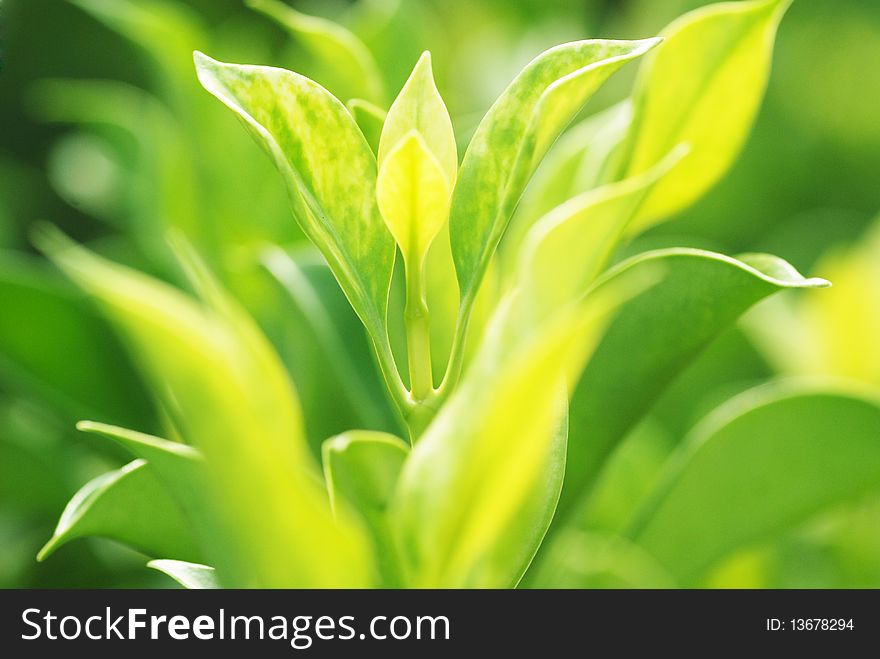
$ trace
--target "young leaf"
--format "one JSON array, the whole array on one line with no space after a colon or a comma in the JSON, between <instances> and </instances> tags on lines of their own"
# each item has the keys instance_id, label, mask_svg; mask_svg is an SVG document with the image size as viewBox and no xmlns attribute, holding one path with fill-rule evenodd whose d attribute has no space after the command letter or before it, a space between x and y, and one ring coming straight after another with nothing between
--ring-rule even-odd
<instances>
[{"instance_id":1,"label":"young leaf","mask_svg":"<svg viewBox=\"0 0 880 659\"><path fill-rule=\"evenodd\" d=\"M385 110L365 100L355 98L348 101L347 106L361 131L374 153L378 155L379 143L382 130L387 114Z\"/></svg>"},{"instance_id":2,"label":"young leaf","mask_svg":"<svg viewBox=\"0 0 880 659\"><path fill-rule=\"evenodd\" d=\"M713 563L737 548L772 537L825 510L868 493L880 491L880 403L875 394L816 386L764 387L745 393L722 406L694 430L689 440L669 465L664 479L640 510L629 534L685 585L694 583Z\"/></svg>"},{"instance_id":3,"label":"young leaf","mask_svg":"<svg viewBox=\"0 0 880 659\"><path fill-rule=\"evenodd\" d=\"M384 334L385 316L395 251L393 241L378 211L375 198L376 170L375 158L351 115L341 103L318 84L293 72L270 67L223 64L197 52L195 58L199 79L204 87L237 114L268 153L284 176L294 213L304 232L322 252L353 307L376 340Z\"/></svg>"},{"instance_id":4,"label":"young leaf","mask_svg":"<svg viewBox=\"0 0 880 659\"><path fill-rule=\"evenodd\" d=\"M333 509L349 507L362 516L372 534L384 587L393 587L401 585L394 541L391 532L387 511L403 465L409 453L409 446L396 436L385 433L369 431L350 431L324 441L323 458L325 478Z\"/></svg>"},{"instance_id":5,"label":"young leaf","mask_svg":"<svg viewBox=\"0 0 880 659\"><path fill-rule=\"evenodd\" d=\"M662 34L664 43L645 60L634 93L635 115L629 140L630 155L626 172L630 175L645 171L654 165L679 143L687 143L691 150L675 172L655 189L631 228L633 232L642 230L689 205L704 194L728 169L741 149L757 113L767 83L776 28L791 0L755 0L746 2L726 2L700 8L676 20Z\"/></svg>"},{"instance_id":6,"label":"young leaf","mask_svg":"<svg viewBox=\"0 0 880 659\"><path fill-rule=\"evenodd\" d=\"M612 322L572 395L568 466L557 518L560 524L576 502L589 488L609 453L650 408L670 382L715 338L753 304L779 290L828 286L825 280L804 278L780 258L764 257L762 267L773 274L748 265L754 257L743 257L742 261L714 253L691 249L669 249L645 253L621 263L607 276L611 278L646 267L664 266L666 274L658 285L628 302Z\"/></svg>"},{"instance_id":7,"label":"young leaf","mask_svg":"<svg viewBox=\"0 0 880 659\"><path fill-rule=\"evenodd\" d=\"M410 267L419 267L424 260L431 243L447 220L451 185L421 135L415 131L409 131L385 157L380 168L377 183L377 202L385 222L400 247L405 262Z\"/></svg>"},{"instance_id":8,"label":"young leaf","mask_svg":"<svg viewBox=\"0 0 880 659\"><path fill-rule=\"evenodd\" d=\"M219 589L220 585L216 577L214 568L200 564L168 559L156 559L147 563L147 567L157 570L169 576L185 588L190 589Z\"/></svg>"},{"instance_id":9,"label":"young leaf","mask_svg":"<svg viewBox=\"0 0 880 659\"><path fill-rule=\"evenodd\" d=\"M628 61L641 56L659 42L655 39L639 41L609 41L597 40L574 42L553 48L540 55L525 68L498 99L481 122L465 153L451 205L450 226L452 248L463 304L470 304L484 273L529 178L551 144L602 83Z\"/></svg>"},{"instance_id":10,"label":"young leaf","mask_svg":"<svg viewBox=\"0 0 880 659\"><path fill-rule=\"evenodd\" d=\"M126 544L150 556L174 556L184 560L203 561L203 554L196 541L189 522L175 500L171 497L151 466L143 460L136 460L121 468L97 477L82 487L66 506L52 537L40 551L37 559L43 561L61 546L74 539L86 536L101 536Z\"/></svg>"},{"instance_id":11,"label":"young leaf","mask_svg":"<svg viewBox=\"0 0 880 659\"><path fill-rule=\"evenodd\" d=\"M434 83L429 52L424 52L389 111L383 126L378 153L379 171L377 183L378 205L388 227L400 247L403 258L409 267L421 267L430 245L447 220L451 192L455 181L458 164L454 133L447 110Z\"/></svg>"},{"instance_id":12,"label":"young leaf","mask_svg":"<svg viewBox=\"0 0 880 659\"><path fill-rule=\"evenodd\" d=\"M553 515L565 468L565 386L581 369L612 311L631 290L631 282L625 286L612 286L586 298L588 302L557 315L531 334L511 344L499 345L507 318L503 311L495 318L481 350L462 383L423 434L404 466L392 511L406 586L422 587L515 587L537 550Z\"/></svg>"},{"instance_id":13,"label":"young leaf","mask_svg":"<svg viewBox=\"0 0 880 659\"><path fill-rule=\"evenodd\" d=\"M298 401L284 369L261 333L227 298L220 309L203 308L167 285L106 261L58 237L45 237L41 242L54 261L95 298L137 352L139 363L180 427L181 435L204 452L208 465L209 483L225 533L215 563L223 583L232 586L299 586L364 585L369 582L371 570L369 550L359 528L343 516L332 517L304 439Z\"/></svg>"},{"instance_id":14,"label":"young leaf","mask_svg":"<svg viewBox=\"0 0 880 659\"><path fill-rule=\"evenodd\" d=\"M380 166L391 150L404 140L411 131L419 133L423 139L428 151L436 158L443 174L449 182L450 187L454 184L458 167L457 149L451 120L444 102L437 89L433 75L430 53L426 51L422 54L405 84L389 110L383 126L378 158Z\"/></svg>"},{"instance_id":15,"label":"young leaf","mask_svg":"<svg viewBox=\"0 0 880 659\"><path fill-rule=\"evenodd\" d=\"M362 97L376 103L383 102L385 93L383 79L373 56L361 40L346 28L332 21L300 12L277 0L246 0L247 6L268 16L286 29L308 52L320 66L322 71L331 76L333 83L326 86L339 98Z\"/></svg>"}]
</instances>

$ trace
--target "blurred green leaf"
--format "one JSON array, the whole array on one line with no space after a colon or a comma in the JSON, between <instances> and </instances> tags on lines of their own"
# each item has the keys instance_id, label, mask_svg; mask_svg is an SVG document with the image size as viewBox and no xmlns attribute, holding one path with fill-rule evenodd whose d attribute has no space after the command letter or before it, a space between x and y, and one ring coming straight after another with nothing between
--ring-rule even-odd
<instances>
[{"instance_id":1,"label":"blurred green leaf","mask_svg":"<svg viewBox=\"0 0 880 659\"><path fill-rule=\"evenodd\" d=\"M875 395L843 390L837 392L818 385L810 387L763 387L746 393L722 406L694 430L686 445L670 462L663 479L638 514L628 534L683 583L692 583L713 563L735 549L779 534L821 511L869 492L880 491L880 402Z\"/></svg>"},{"instance_id":2,"label":"blurred green leaf","mask_svg":"<svg viewBox=\"0 0 880 659\"><path fill-rule=\"evenodd\" d=\"M565 387L579 373L617 305L633 292L634 281L618 282L587 297L586 302L557 315L530 334L510 342L501 340L509 317L503 310L496 315L482 348L462 382L416 444L405 465L392 509L406 585L418 587L513 587L519 582L540 544L554 514L565 468L567 427Z\"/></svg>"},{"instance_id":3,"label":"blurred green leaf","mask_svg":"<svg viewBox=\"0 0 880 659\"><path fill-rule=\"evenodd\" d=\"M183 100L193 89L188 59L195 44L204 43L207 37L197 14L183 3L165 0L68 0L142 49L158 66L157 71L163 76L168 96L177 110L187 112L191 110Z\"/></svg>"},{"instance_id":4,"label":"blurred green leaf","mask_svg":"<svg viewBox=\"0 0 880 659\"><path fill-rule=\"evenodd\" d=\"M645 268L662 266L667 272L659 284L626 304L612 322L572 395L569 449L565 483L557 517L560 524L578 501L590 488L609 454L650 408L666 387L708 344L754 303L781 289L827 286L825 280L804 278L782 259L773 259L769 268L765 255L760 260L776 277L750 266L750 256L741 260L701 250L681 248L648 252L621 263L606 276L610 278Z\"/></svg>"},{"instance_id":5,"label":"blurred green leaf","mask_svg":"<svg viewBox=\"0 0 880 659\"><path fill-rule=\"evenodd\" d=\"M395 545L391 533L387 510L391 502L401 469L409 453L409 445L396 436L385 433L370 431L350 431L326 440L323 445L323 459L325 479L333 508L349 506L363 517L372 533L385 587L399 586L399 579Z\"/></svg>"},{"instance_id":6,"label":"blurred green leaf","mask_svg":"<svg viewBox=\"0 0 880 659\"><path fill-rule=\"evenodd\" d=\"M654 165L678 144L687 143L691 150L674 174L657 187L645 204L631 231L638 232L689 205L701 196L724 174L740 151L755 119L767 83L776 28L791 0L755 0L747 2L726 2L701 8L681 17L662 32L663 44L645 60L634 93L635 114L629 139L630 155L625 169L629 175L643 172Z\"/></svg>"},{"instance_id":7,"label":"blurred green leaf","mask_svg":"<svg viewBox=\"0 0 880 659\"><path fill-rule=\"evenodd\" d=\"M21 255L0 254L0 297L3 301L0 326L0 373L9 387L39 396L74 419L90 416L103 418L119 423L151 427L156 423L150 398L129 359L106 322L83 294L35 261Z\"/></svg>"},{"instance_id":8,"label":"blurred green leaf","mask_svg":"<svg viewBox=\"0 0 880 659\"><path fill-rule=\"evenodd\" d=\"M377 341L384 335L388 293L395 254L393 240L379 214L375 199L376 161L353 119L343 105L316 83L293 72L269 67L223 64L196 52L196 67L203 86L236 113L271 156L287 182L294 213L304 232L321 250L355 310Z\"/></svg>"},{"instance_id":9,"label":"blurred green leaf","mask_svg":"<svg viewBox=\"0 0 880 659\"><path fill-rule=\"evenodd\" d=\"M596 90L625 63L642 55L657 44L657 40L650 39L641 41L581 41L558 46L539 55L516 78L498 99L481 122L465 153L453 197L450 221L451 242L463 304L472 302L489 262L530 177L550 146Z\"/></svg>"},{"instance_id":10,"label":"blurred green leaf","mask_svg":"<svg viewBox=\"0 0 880 659\"><path fill-rule=\"evenodd\" d=\"M203 555L194 537L190 524L175 500L169 494L151 466L143 460L136 460L121 468L98 477L82 487L66 506L53 535L39 553L38 560L44 560L61 546L74 539L86 536L101 536L124 543L151 556L175 556L185 560L200 561Z\"/></svg>"},{"instance_id":11,"label":"blurred green leaf","mask_svg":"<svg viewBox=\"0 0 880 659\"><path fill-rule=\"evenodd\" d=\"M125 428L91 421L80 421L77 425L78 430L99 435L114 440L136 457L147 462L151 470L186 516L192 533L197 539L205 557L209 559L213 558L220 535L217 530L215 512L209 498L203 454L191 446L166 440L150 435Z\"/></svg>"},{"instance_id":12,"label":"blurred green leaf","mask_svg":"<svg viewBox=\"0 0 880 659\"><path fill-rule=\"evenodd\" d=\"M322 75L328 77L327 81L322 79L322 83L339 98L363 98L374 103L382 103L385 99L384 82L375 59L361 40L353 33L339 24L323 18L302 13L278 0L245 0L248 6L274 20L288 31L320 65Z\"/></svg>"},{"instance_id":13,"label":"blurred green leaf","mask_svg":"<svg viewBox=\"0 0 880 659\"><path fill-rule=\"evenodd\" d=\"M380 137L387 113L381 107L362 99L355 98L348 101L347 106L364 136L371 148L374 154L378 154Z\"/></svg>"},{"instance_id":14,"label":"blurred green leaf","mask_svg":"<svg viewBox=\"0 0 880 659\"><path fill-rule=\"evenodd\" d=\"M305 422L311 435L328 427L331 431L320 436L320 441L355 425L384 430L390 423L387 401L382 397L382 383L375 371L375 365L365 340L362 326L336 285L331 274L318 253L310 251L291 254L279 248L268 248L262 262L284 290L288 300L295 306L305 333L295 335L296 343L290 346L288 365L292 372L305 408L311 411ZM291 331L296 321L286 307L282 319L286 330ZM344 400L350 405L355 416L344 414L339 406ZM331 409L324 404L330 396L338 399ZM304 380L308 380L309 387L304 391ZM319 418L323 412L329 417L325 420ZM347 422L351 425L340 427L340 422Z\"/></svg>"},{"instance_id":15,"label":"blurred green leaf","mask_svg":"<svg viewBox=\"0 0 880 659\"><path fill-rule=\"evenodd\" d=\"M539 588L573 589L632 588L668 589L678 587L674 580L653 557L638 546L624 538L596 533L588 533L568 528L553 544L546 560L542 561L536 575L530 574L528 587Z\"/></svg>"},{"instance_id":16,"label":"blurred green leaf","mask_svg":"<svg viewBox=\"0 0 880 659\"><path fill-rule=\"evenodd\" d=\"M219 589L220 585L216 577L214 568L199 564L169 559L158 559L150 561L146 565L169 576L187 589Z\"/></svg>"},{"instance_id":17,"label":"blurred green leaf","mask_svg":"<svg viewBox=\"0 0 880 659\"><path fill-rule=\"evenodd\" d=\"M46 235L40 245L64 271L99 300L106 313L131 344L141 366L184 437L205 453L213 496L226 533L213 561L225 586L300 586L365 585L370 580L370 552L358 527L344 517L332 517L303 436L301 414L295 392L276 355L253 323L219 290L210 291L210 307L201 306L167 285L106 261L59 237Z\"/></svg>"}]
</instances>

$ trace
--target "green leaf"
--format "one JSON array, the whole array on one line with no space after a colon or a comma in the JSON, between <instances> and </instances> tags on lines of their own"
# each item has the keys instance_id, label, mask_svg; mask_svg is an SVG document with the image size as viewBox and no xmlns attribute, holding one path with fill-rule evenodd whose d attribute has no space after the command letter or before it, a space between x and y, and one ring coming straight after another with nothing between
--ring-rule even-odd
<instances>
[{"instance_id":1,"label":"green leaf","mask_svg":"<svg viewBox=\"0 0 880 659\"><path fill-rule=\"evenodd\" d=\"M370 583L370 552L359 528L343 516L332 517L303 435L301 413L294 389L272 348L249 318L224 296L206 308L165 284L106 261L58 236L43 236L41 246L65 272L99 301L104 311L130 343L145 374L179 426L181 436L204 452L212 495L225 531L214 563L224 585L278 587L356 586ZM221 293L215 290L208 296L215 299Z\"/></svg>"},{"instance_id":2,"label":"green leaf","mask_svg":"<svg viewBox=\"0 0 880 659\"><path fill-rule=\"evenodd\" d=\"M727 171L744 144L761 102L768 79L775 33L780 19L792 0L757 0L749 2L727 2L700 8L676 20L662 34L664 43L645 60L634 93L635 114L629 141L631 151L626 171L630 175L645 171L654 165L678 144L687 143L691 150L677 170L654 191L631 229L639 231L684 208L699 198Z\"/></svg>"},{"instance_id":3,"label":"green leaf","mask_svg":"<svg viewBox=\"0 0 880 659\"><path fill-rule=\"evenodd\" d=\"M522 298L528 307L531 322L539 322L555 311L584 294L606 266L632 218L651 189L671 171L684 155L681 148L677 150L645 174L584 193L557 207L536 223L526 237L521 251L518 282L522 288Z\"/></svg>"},{"instance_id":4,"label":"green leaf","mask_svg":"<svg viewBox=\"0 0 880 659\"><path fill-rule=\"evenodd\" d=\"M880 401L874 392L828 388L816 385L762 387L740 395L714 412L694 430L689 439L669 464L663 479L640 511L628 534L684 584L694 583L714 563L732 551L778 535L822 511L880 489Z\"/></svg>"},{"instance_id":5,"label":"green leaf","mask_svg":"<svg viewBox=\"0 0 880 659\"><path fill-rule=\"evenodd\" d=\"M371 148L374 154L378 154L379 144L380 138L387 113L380 107L365 100L356 98L348 101L347 106L361 131Z\"/></svg>"},{"instance_id":6,"label":"green leaf","mask_svg":"<svg viewBox=\"0 0 880 659\"><path fill-rule=\"evenodd\" d=\"M378 152L379 170L377 185L377 201L383 217L409 267L419 267L424 261L429 247L448 219L450 197L455 180L458 166L455 138L448 112L434 82L429 54L425 51L389 111L383 126Z\"/></svg>"},{"instance_id":7,"label":"green leaf","mask_svg":"<svg viewBox=\"0 0 880 659\"><path fill-rule=\"evenodd\" d=\"M147 567L157 570L169 576L187 589L217 589L221 587L216 577L214 568L199 564L176 560L166 559L159 559L148 562Z\"/></svg>"},{"instance_id":8,"label":"green leaf","mask_svg":"<svg viewBox=\"0 0 880 659\"><path fill-rule=\"evenodd\" d=\"M452 248L459 283L464 304L475 295L483 275L530 176L552 143L602 83L628 61L641 56L659 42L654 39L639 41L579 41L555 47L540 55L523 70L498 99L481 122L465 153L452 201L450 224Z\"/></svg>"},{"instance_id":9,"label":"green leaf","mask_svg":"<svg viewBox=\"0 0 880 659\"><path fill-rule=\"evenodd\" d=\"M436 86L433 75L430 53L426 51L422 54L409 77L389 110L383 126L378 157L380 166L393 149L406 139L411 131L417 132L422 138L427 149L435 158L450 187L454 184L458 167L457 149L452 125L447 108Z\"/></svg>"},{"instance_id":10,"label":"green leaf","mask_svg":"<svg viewBox=\"0 0 880 659\"><path fill-rule=\"evenodd\" d=\"M409 452L409 445L396 436L381 432L369 431L349 431L326 440L323 445L324 471L329 493L334 507L337 501L345 501L366 516L385 511L389 503L401 468Z\"/></svg>"},{"instance_id":11,"label":"green leaf","mask_svg":"<svg viewBox=\"0 0 880 659\"><path fill-rule=\"evenodd\" d=\"M151 466L143 460L136 460L121 468L97 477L82 487L66 506L52 537L40 551L37 560L44 560L60 547L72 540L86 536L100 536L124 543L150 556L175 556L185 560L200 561L203 555L196 542L189 522L175 500L171 497Z\"/></svg>"},{"instance_id":12,"label":"green leaf","mask_svg":"<svg viewBox=\"0 0 880 659\"><path fill-rule=\"evenodd\" d=\"M614 308L632 292L634 283L616 283L589 296L583 304L556 315L532 333L511 343L501 341L509 316L502 309L492 323L481 350L461 384L425 431L404 466L392 511L406 585L417 587L513 587L518 583L537 550L552 518L564 474L567 434L565 388L582 367Z\"/></svg>"},{"instance_id":13,"label":"green leaf","mask_svg":"<svg viewBox=\"0 0 880 659\"><path fill-rule=\"evenodd\" d=\"M237 114L268 153L284 176L294 214L304 232L322 252L353 307L376 340L384 334L387 301L395 253L393 240L382 220L375 201L376 171L375 158L351 115L341 103L316 83L293 72L270 67L223 64L197 52L195 58L199 79L204 87Z\"/></svg>"},{"instance_id":14,"label":"green leaf","mask_svg":"<svg viewBox=\"0 0 880 659\"><path fill-rule=\"evenodd\" d=\"M326 440L323 445L323 459L325 479L333 509L340 507L349 507L361 515L372 533L380 568L384 580L383 587L398 587L400 578L394 542L391 532L387 511L395 489L401 469L409 453L409 445L396 436L385 433L372 431L350 431Z\"/></svg>"},{"instance_id":15,"label":"green leaf","mask_svg":"<svg viewBox=\"0 0 880 659\"><path fill-rule=\"evenodd\" d=\"M218 531L213 507L208 496L204 457L198 450L190 446L121 427L90 421L80 421L77 425L78 430L95 434L114 440L138 458L147 462L151 470L189 521L192 533L197 539L207 558L213 558L220 535Z\"/></svg>"},{"instance_id":16,"label":"green leaf","mask_svg":"<svg viewBox=\"0 0 880 659\"><path fill-rule=\"evenodd\" d=\"M805 279L783 260L762 255L760 265L774 274L769 274L750 265L755 256L745 257L741 261L722 255L695 249L668 249L645 253L619 264L606 276L610 278L661 265L666 271L663 281L653 288L628 302L612 322L572 395L568 464L565 483L557 517L560 523L589 488L610 452L644 415L668 385L707 345L753 304L779 290L827 286L828 282L817 278Z\"/></svg>"},{"instance_id":17,"label":"green leaf","mask_svg":"<svg viewBox=\"0 0 880 659\"><path fill-rule=\"evenodd\" d=\"M0 325L0 373L7 387L37 395L73 419L94 415L121 423L150 427L156 422L149 396L130 360L107 323L83 294L37 262L22 255L5 253L0 256L0 297L3 301Z\"/></svg>"},{"instance_id":18,"label":"green leaf","mask_svg":"<svg viewBox=\"0 0 880 659\"><path fill-rule=\"evenodd\" d=\"M383 102L385 94L383 79L376 62L369 50L355 34L337 23L320 17L304 14L277 0L246 0L246 5L274 20L288 31L307 51L320 67L321 72L330 78L324 85L340 98L362 97L376 103Z\"/></svg>"}]
</instances>

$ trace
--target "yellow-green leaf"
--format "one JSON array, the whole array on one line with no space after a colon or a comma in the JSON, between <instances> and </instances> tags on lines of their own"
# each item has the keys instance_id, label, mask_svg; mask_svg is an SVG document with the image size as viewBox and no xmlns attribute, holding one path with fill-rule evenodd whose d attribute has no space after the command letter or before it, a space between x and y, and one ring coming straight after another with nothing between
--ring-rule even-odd
<instances>
[{"instance_id":1,"label":"yellow-green leaf","mask_svg":"<svg viewBox=\"0 0 880 659\"><path fill-rule=\"evenodd\" d=\"M704 194L728 169L744 144L762 99L768 78L775 34L779 21L792 0L757 0L745 2L727 2L700 8L674 21L662 34L664 43L645 60L634 92L635 114L629 141L631 153L626 170L629 175L645 172L681 142L690 145L690 153L668 178L651 193L631 231L639 231L688 206Z\"/></svg>"},{"instance_id":2,"label":"yellow-green leaf","mask_svg":"<svg viewBox=\"0 0 880 659\"><path fill-rule=\"evenodd\" d=\"M380 165L393 149L412 131L418 132L422 137L429 151L437 160L451 187L454 183L458 166L457 149L451 120L444 102L437 89L433 76L430 53L426 51L421 56L404 86L389 110L383 128L379 150L379 161Z\"/></svg>"},{"instance_id":3,"label":"yellow-green leaf","mask_svg":"<svg viewBox=\"0 0 880 659\"><path fill-rule=\"evenodd\" d=\"M217 589L221 586L217 580L214 568L200 564L168 559L158 559L148 562L147 566L169 576L185 588L190 589Z\"/></svg>"},{"instance_id":4,"label":"yellow-green leaf","mask_svg":"<svg viewBox=\"0 0 880 659\"><path fill-rule=\"evenodd\" d=\"M44 250L76 282L94 296L133 349L139 364L180 430L182 437L204 451L211 491L226 532L221 563L216 564L224 585L278 587L361 586L371 583L370 547L358 526L344 517L332 516L303 435L301 413L293 386L274 352L257 327L227 299L221 308L204 307L163 283L100 258L58 236L41 239Z\"/></svg>"},{"instance_id":5,"label":"yellow-green leaf","mask_svg":"<svg viewBox=\"0 0 880 659\"><path fill-rule=\"evenodd\" d=\"M463 304L471 304L490 260L532 173L552 143L598 88L625 63L642 55L658 43L655 38L641 41L587 40L560 45L541 54L524 69L500 96L481 122L465 153L451 205L450 228L452 248Z\"/></svg>"},{"instance_id":6,"label":"yellow-green leaf","mask_svg":"<svg viewBox=\"0 0 880 659\"><path fill-rule=\"evenodd\" d=\"M403 465L409 453L409 445L399 438L384 432L366 431L350 431L326 440L322 448L325 479L333 508L349 508L361 515L372 535L375 546L383 587L393 587L401 585L396 550L390 528L387 512Z\"/></svg>"},{"instance_id":7,"label":"yellow-green leaf","mask_svg":"<svg viewBox=\"0 0 880 659\"><path fill-rule=\"evenodd\" d=\"M360 130L344 105L318 84L294 72L271 67L224 64L197 52L195 58L199 79L204 87L240 117L256 139L267 151L285 178L293 211L304 232L321 251L353 307L375 339L383 334L395 250L393 240L386 228L376 205L376 160Z\"/></svg>"},{"instance_id":8,"label":"yellow-green leaf","mask_svg":"<svg viewBox=\"0 0 880 659\"><path fill-rule=\"evenodd\" d=\"M384 123L378 149L379 175L377 185L378 204L387 225L397 241L406 262L415 268L424 261L429 246L447 221L451 194L456 177L458 162L454 133L447 109L436 87L432 74L430 54L425 51L389 111Z\"/></svg>"},{"instance_id":9,"label":"yellow-green leaf","mask_svg":"<svg viewBox=\"0 0 880 659\"><path fill-rule=\"evenodd\" d=\"M447 220L451 187L439 164L418 132L410 131L384 159L380 168L377 184L377 201L385 222L400 247L405 262L416 268L423 260L431 243Z\"/></svg>"},{"instance_id":10,"label":"yellow-green leaf","mask_svg":"<svg viewBox=\"0 0 880 659\"><path fill-rule=\"evenodd\" d=\"M502 307L464 380L421 437L404 466L392 509L405 585L417 587L515 587L536 552L551 521L562 484L566 451L566 387L581 370L615 307L633 291L628 287L612 286L587 297L584 303L556 315L530 334L510 344L498 345L509 317Z\"/></svg>"}]
</instances>

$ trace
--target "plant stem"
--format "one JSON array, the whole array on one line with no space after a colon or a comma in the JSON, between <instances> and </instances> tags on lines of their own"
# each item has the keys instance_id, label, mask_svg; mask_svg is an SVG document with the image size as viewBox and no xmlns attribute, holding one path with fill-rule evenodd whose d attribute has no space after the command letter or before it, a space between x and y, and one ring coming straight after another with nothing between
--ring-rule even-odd
<instances>
[{"instance_id":1,"label":"plant stem","mask_svg":"<svg viewBox=\"0 0 880 659\"><path fill-rule=\"evenodd\" d=\"M461 373L464 359L468 326L474 302L474 296L469 296L461 300L456 326L456 330L450 352L450 356L444 376L437 390L437 403L442 403L457 383Z\"/></svg>"},{"instance_id":2,"label":"plant stem","mask_svg":"<svg viewBox=\"0 0 880 659\"><path fill-rule=\"evenodd\" d=\"M406 300L404 314L407 344L408 363L410 378L411 400L417 405L432 396L434 392L430 344L430 332L429 313L426 300L426 286L424 276L424 263L416 262L411 266L406 262Z\"/></svg>"},{"instance_id":3,"label":"plant stem","mask_svg":"<svg viewBox=\"0 0 880 659\"><path fill-rule=\"evenodd\" d=\"M375 357L389 393L401 416L405 419L411 406L408 393L401 379L395 363L387 333L383 328L380 332L374 331L368 332Z\"/></svg>"}]
</instances>

